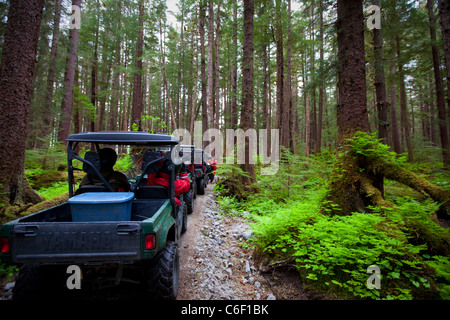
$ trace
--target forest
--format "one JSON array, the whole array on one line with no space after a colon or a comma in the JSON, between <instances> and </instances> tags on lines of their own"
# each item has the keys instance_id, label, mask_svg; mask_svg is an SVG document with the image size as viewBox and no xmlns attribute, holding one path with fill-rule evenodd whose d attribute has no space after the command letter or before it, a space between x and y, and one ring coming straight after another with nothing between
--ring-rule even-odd
<instances>
[{"instance_id":1,"label":"forest","mask_svg":"<svg viewBox=\"0 0 450 320\"><path fill-rule=\"evenodd\" d=\"M324 292L333 299L450 299L450 234L448 230L450 207L450 2L443 0L337 0L242 0L89 0L0 0L0 223L34 212L43 206L67 200L67 184L65 140L69 134L90 131L141 131L171 134L179 128L194 133L194 125L199 121L203 132L214 127L225 134L227 129L267 129L270 150L272 140L280 154L279 171L273 175L261 175L265 164L259 157L257 165L249 163L249 142L245 142L246 164L219 164L219 180L214 189L225 214L238 215L249 211L254 233L250 244L258 260L268 268L295 268L307 289ZM381 289L369 289L366 285L370 265L381 266ZM132 164L128 150L121 148L117 169L127 172ZM11 273L7 266L0 264L0 273Z\"/></svg>"}]
</instances>

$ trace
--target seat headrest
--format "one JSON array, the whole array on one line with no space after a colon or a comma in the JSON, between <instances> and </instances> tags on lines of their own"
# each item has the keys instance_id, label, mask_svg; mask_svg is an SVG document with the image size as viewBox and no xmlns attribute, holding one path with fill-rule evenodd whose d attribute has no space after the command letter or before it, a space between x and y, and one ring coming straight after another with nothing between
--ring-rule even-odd
<instances>
[{"instance_id":1,"label":"seat headrest","mask_svg":"<svg viewBox=\"0 0 450 320\"><path fill-rule=\"evenodd\" d=\"M84 159L88 161L98 170L100 170L101 166L100 158L97 152L93 151L89 151L85 153ZM87 164L85 163L83 163L83 171L87 173L89 175L95 175L95 172L93 168Z\"/></svg>"},{"instance_id":2,"label":"seat headrest","mask_svg":"<svg viewBox=\"0 0 450 320\"><path fill-rule=\"evenodd\" d=\"M141 168L142 170L146 170L145 169L150 162L155 160L159 158L161 153L152 151L148 151L144 154ZM157 173L158 171L159 165L158 167L158 162L155 162L148 168L146 173Z\"/></svg>"}]
</instances>

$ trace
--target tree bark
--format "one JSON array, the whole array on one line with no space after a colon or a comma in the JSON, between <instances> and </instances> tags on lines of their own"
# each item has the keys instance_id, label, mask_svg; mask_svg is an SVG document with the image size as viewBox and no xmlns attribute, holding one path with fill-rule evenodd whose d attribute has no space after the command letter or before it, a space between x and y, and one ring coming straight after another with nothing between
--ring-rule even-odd
<instances>
[{"instance_id":1,"label":"tree bark","mask_svg":"<svg viewBox=\"0 0 450 320\"><path fill-rule=\"evenodd\" d=\"M253 27L254 5L253 0L244 0L244 24L243 49L242 72L242 97L241 120L241 128L245 131L253 127L253 90L253 50L254 52L253 43ZM249 150L249 143L246 142L245 151L245 163L242 167L249 177L244 177L244 186L248 186L254 181L255 177L254 165L250 163L251 150Z\"/></svg>"},{"instance_id":2,"label":"tree bark","mask_svg":"<svg viewBox=\"0 0 450 320\"><path fill-rule=\"evenodd\" d=\"M276 128L283 132L281 123L282 121L283 98L284 90L284 66L283 43L282 23L281 12L281 7L280 0L276 0L276 17L277 17L275 41L276 43L276 83L277 87L276 92Z\"/></svg>"},{"instance_id":3,"label":"tree bark","mask_svg":"<svg viewBox=\"0 0 450 320\"><path fill-rule=\"evenodd\" d=\"M291 128L290 124L291 120L291 97L292 93L291 86L291 43L292 39L291 24L291 2L292 1L288 0L288 20L289 18L288 27L287 47L286 66L286 78L284 82L283 102L282 115L282 127L281 125L282 133L282 145L288 150L290 149L291 133Z\"/></svg>"},{"instance_id":4,"label":"tree bark","mask_svg":"<svg viewBox=\"0 0 450 320\"><path fill-rule=\"evenodd\" d=\"M433 66L435 79L436 93L436 100L438 112L438 124L439 128L443 159L444 167L450 167L450 152L448 132L447 123L447 119L445 107L445 100L444 91L440 69L440 65L439 52L436 41L436 33L435 20L433 8L433 0L427 0L427 4L429 16L430 30L430 36L432 43L431 48L432 46ZM445 14L443 15L444 21L446 20Z\"/></svg>"},{"instance_id":5,"label":"tree bark","mask_svg":"<svg viewBox=\"0 0 450 320\"><path fill-rule=\"evenodd\" d=\"M75 72L77 60L79 30L75 28L70 29L69 36L69 40L70 44L69 49L69 53L66 62L66 67L64 81L64 94L62 99L61 108L61 113L58 136L58 140L63 144L70 131L71 117L72 113L73 93ZM81 0L72 0L72 5L75 5L81 7Z\"/></svg>"},{"instance_id":6,"label":"tree bark","mask_svg":"<svg viewBox=\"0 0 450 320\"><path fill-rule=\"evenodd\" d=\"M215 123L214 127L219 130L220 110L220 53L219 49L220 41L220 9L221 7L220 2L217 7L216 21L215 44L215 64L214 62L215 70L215 82L214 80L215 88L215 105L214 109L215 119Z\"/></svg>"},{"instance_id":7,"label":"tree bark","mask_svg":"<svg viewBox=\"0 0 450 320\"><path fill-rule=\"evenodd\" d=\"M238 61L237 57L238 43L237 45L238 39L238 34L237 7L237 3L234 3L233 14L234 23L233 24L233 56L232 79L231 88L232 92L231 95L232 95L231 100L231 129L237 129L238 118L237 115L237 77Z\"/></svg>"},{"instance_id":8,"label":"tree bark","mask_svg":"<svg viewBox=\"0 0 450 320\"><path fill-rule=\"evenodd\" d=\"M402 125L404 132L404 136L406 144L408 155L408 161L411 162L413 161L413 153L411 139L411 127L407 107L406 87L405 82L405 76L403 70L403 64L401 55L400 42L399 37L396 37L396 47L398 63L398 76L400 95L400 116Z\"/></svg>"},{"instance_id":9,"label":"tree bark","mask_svg":"<svg viewBox=\"0 0 450 320\"><path fill-rule=\"evenodd\" d=\"M208 67L208 81L207 79L208 87L207 91L208 103L208 129L214 128L214 67L213 55L214 39L214 15L213 4L212 0L210 0L208 6Z\"/></svg>"},{"instance_id":10,"label":"tree bark","mask_svg":"<svg viewBox=\"0 0 450 320\"><path fill-rule=\"evenodd\" d=\"M26 195L27 183L24 172L24 164L28 121L33 84L33 76L36 59L38 39L44 4L44 0L14 0L10 4L0 67L0 124L4 133L0 141L0 204L21 204L27 202Z\"/></svg>"},{"instance_id":11,"label":"tree bark","mask_svg":"<svg viewBox=\"0 0 450 320\"><path fill-rule=\"evenodd\" d=\"M374 54L375 76L376 99L377 101L378 129L378 136L386 145L388 142L388 105L386 92L385 79L384 69L383 52L383 42L382 29L373 29ZM380 0L377 0L373 3L376 5L381 6Z\"/></svg>"},{"instance_id":12,"label":"tree bark","mask_svg":"<svg viewBox=\"0 0 450 320\"><path fill-rule=\"evenodd\" d=\"M135 59L136 71L134 75L133 88L133 98L132 111L131 118L132 124L136 124L139 132L142 129L141 124L141 120L143 108L142 82L143 68L142 56L143 54L143 28L144 6L144 1L141 1L139 5L139 19L138 40L136 46L136 54Z\"/></svg>"},{"instance_id":13,"label":"tree bark","mask_svg":"<svg viewBox=\"0 0 450 320\"><path fill-rule=\"evenodd\" d=\"M201 66L201 84L202 96L201 100L202 110L202 134L207 130L208 126L207 97L207 92L206 71L206 67L205 44L205 27L204 27L206 16L206 5L205 0L201 0L199 7L199 26L200 44ZM206 146L207 142L203 141L203 146Z\"/></svg>"},{"instance_id":14,"label":"tree bark","mask_svg":"<svg viewBox=\"0 0 450 320\"><path fill-rule=\"evenodd\" d=\"M364 211L368 203L362 191L362 184L367 185L367 178L372 184L375 178L370 172L365 173L364 181L357 161L348 150L348 143L346 139L353 137L358 131L369 132L369 126L366 101L366 83L364 37L364 20L362 4L362 0L338 0L337 36L338 46L338 84L339 94L338 117L338 143L341 155L338 159L332 174L329 193L326 198L328 204L334 204L338 206L327 206L326 211L333 214L350 214L356 211Z\"/></svg>"},{"instance_id":15,"label":"tree bark","mask_svg":"<svg viewBox=\"0 0 450 320\"><path fill-rule=\"evenodd\" d=\"M121 73L119 68L121 63L121 36L117 36L116 41L116 53L114 65L113 70L112 93L111 101L110 106L110 113L108 125L108 129L113 131L118 128L118 124L117 117L119 109L120 89L120 73ZM119 2L117 10L121 13L121 2ZM120 26L120 20L118 22ZM121 15L119 15L119 20L120 18Z\"/></svg>"},{"instance_id":16,"label":"tree bark","mask_svg":"<svg viewBox=\"0 0 450 320\"><path fill-rule=\"evenodd\" d=\"M443 0L439 0L439 12L440 20L442 35L444 51L444 58L446 67L447 89L447 106L450 113L450 2ZM447 127L448 131L450 131L450 127ZM450 118L450 114L446 115Z\"/></svg>"},{"instance_id":17,"label":"tree bark","mask_svg":"<svg viewBox=\"0 0 450 320\"><path fill-rule=\"evenodd\" d=\"M319 57L320 61L319 62L320 66L319 67L319 95L318 108L317 131L317 140L316 138L317 145L316 149L319 153L321 149L322 137L322 129L323 111L325 90L324 75L324 42L323 19L323 0L320 0L319 5L319 31L319 38L320 42Z\"/></svg>"},{"instance_id":18,"label":"tree bark","mask_svg":"<svg viewBox=\"0 0 450 320\"><path fill-rule=\"evenodd\" d=\"M400 154L402 151L400 140L400 136L397 118L396 105L396 93L395 66L392 64L390 72L391 77L390 94L390 105L391 125L392 147L396 153Z\"/></svg>"},{"instance_id":19,"label":"tree bark","mask_svg":"<svg viewBox=\"0 0 450 320\"><path fill-rule=\"evenodd\" d=\"M98 15L97 20L96 32L95 39L94 49L92 62L91 73L91 103L94 108L90 115L90 131L95 132L96 130L96 115L98 104L98 51L99 29L99 25L100 25L99 21L100 15ZM92 149L95 147L92 143ZM97 4L98 6L98 1Z\"/></svg>"},{"instance_id":20,"label":"tree bark","mask_svg":"<svg viewBox=\"0 0 450 320\"><path fill-rule=\"evenodd\" d=\"M61 17L61 4L62 0L55 0L55 13L53 27L53 32L51 49L49 61L49 67L48 71L46 92L45 95L43 124L42 131L42 137L49 135L52 129L52 111L54 84L56 63L57 49L58 49L60 17ZM39 141L38 144L42 144Z\"/></svg>"}]
</instances>

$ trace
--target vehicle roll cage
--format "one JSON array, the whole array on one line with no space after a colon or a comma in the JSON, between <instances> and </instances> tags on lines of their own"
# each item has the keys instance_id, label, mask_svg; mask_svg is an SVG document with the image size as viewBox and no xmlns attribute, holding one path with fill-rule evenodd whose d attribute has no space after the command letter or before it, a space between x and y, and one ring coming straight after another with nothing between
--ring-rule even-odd
<instances>
[{"instance_id":1,"label":"vehicle roll cage","mask_svg":"<svg viewBox=\"0 0 450 320\"><path fill-rule=\"evenodd\" d=\"M68 169L69 197L73 197L74 193L74 178L73 171L78 169L73 167L73 160L78 160L89 166L111 193L113 189L93 163L81 157L75 152L80 142L95 144L97 152L100 148L100 144L115 145L145 146L149 147L168 147L171 153L175 146L179 144L179 140L173 136L161 133L157 134L152 134L145 132L113 131L104 131L100 132L86 132L69 135L66 140L68 143L67 149ZM170 197L173 207L175 207L174 182L175 181L174 170L175 165L171 164L168 168L170 172L169 183L170 187L169 189ZM152 164L165 158L166 157L160 157L146 164L144 171Z\"/></svg>"}]
</instances>

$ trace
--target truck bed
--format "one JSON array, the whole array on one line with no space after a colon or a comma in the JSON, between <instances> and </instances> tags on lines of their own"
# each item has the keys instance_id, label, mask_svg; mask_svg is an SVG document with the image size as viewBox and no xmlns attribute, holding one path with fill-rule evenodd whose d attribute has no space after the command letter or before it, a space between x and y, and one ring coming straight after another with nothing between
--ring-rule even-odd
<instances>
[{"instance_id":1,"label":"truck bed","mask_svg":"<svg viewBox=\"0 0 450 320\"><path fill-rule=\"evenodd\" d=\"M104 221L72 222L70 204L66 203L31 215L18 220L12 225L11 232L12 242L11 246L14 263L36 264L75 263L97 264L108 263L129 263L141 259L141 254L144 246L143 239L145 230L151 230L155 232L158 228L160 218L169 205L169 200L133 200L131 217L130 221Z\"/></svg>"},{"instance_id":2,"label":"truck bed","mask_svg":"<svg viewBox=\"0 0 450 320\"><path fill-rule=\"evenodd\" d=\"M71 222L72 220L71 212L69 203L65 203L60 205L31 215L23 218L18 221L18 223L43 222ZM163 205L166 200L138 200L136 199L132 201L131 221L142 221L146 219L151 218Z\"/></svg>"}]
</instances>

